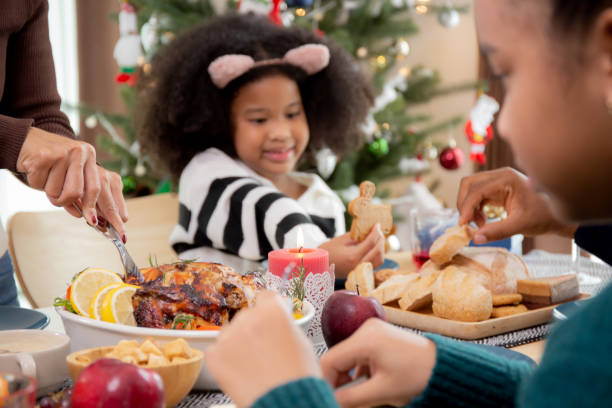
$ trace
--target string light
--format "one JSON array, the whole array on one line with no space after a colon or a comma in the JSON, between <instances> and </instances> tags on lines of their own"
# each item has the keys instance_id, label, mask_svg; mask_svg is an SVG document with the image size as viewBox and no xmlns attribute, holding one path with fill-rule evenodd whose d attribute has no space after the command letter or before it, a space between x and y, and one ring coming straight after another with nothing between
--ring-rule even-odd
<instances>
[{"instance_id":1,"label":"string light","mask_svg":"<svg viewBox=\"0 0 612 408\"><path fill-rule=\"evenodd\" d=\"M399 69L400 76L401 75L405 77L408 77L411 73L411 68L406 66Z\"/></svg>"},{"instance_id":2,"label":"string light","mask_svg":"<svg viewBox=\"0 0 612 408\"><path fill-rule=\"evenodd\" d=\"M418 4L420 5L415 6L415 12L418 14L422 15L426 14L429 10L429 9L426 5L422 4Z\"/></svg>"},{"instance_id":3,"label":"string light","mask_svg":"<svg viewBox=\"0 0 612 408\"><path fill-rule=\"evenodd\" d=\"M297 8L295 12L295 14L299 17L304 17L306 14L306 10L303 8Z\"/></svg>"},{"instance_id":4,"label":"string light","mask_svg":"<svg viewBox=\"0 0 612 408\"><path fill-rule=\"evenodd\" d=\"M383 123L382 125L382 129L386 131L389 131L390 129L390 124L388 123Z\"/></svg>"},{"instance_id":5,"label":"string light","mask_svg":"<svg viewBox=\"0 0 612 408\"><path fill-rule=\"evenodd\" d=\"M142 55L137 58L137 63L139 66L143 66L146 62L146 58Z\"/></svg>"},{"instance_id":6,"label":"string light","mask_svg":"<svg viewBox=\"0 0 612 408\"><path fill-rule=\"evenodd\" d=\"M386 65L387 61L385 56L381 55L379 55L376 59L376 61L378 65L380 68L384 68Z\"/></svg>"}]
</instances>

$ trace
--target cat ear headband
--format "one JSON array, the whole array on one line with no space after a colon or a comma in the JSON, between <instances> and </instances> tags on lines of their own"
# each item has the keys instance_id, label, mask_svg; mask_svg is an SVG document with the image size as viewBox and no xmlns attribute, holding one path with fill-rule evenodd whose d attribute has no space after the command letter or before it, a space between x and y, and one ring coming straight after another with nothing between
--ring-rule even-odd
<instances>
[{"instance_id":1,"label":"cat ear headband","mask_svg":"<svg viewBox=\"0 0 612 408\"><path fill-rule=\"evenodd\" d=\"M208 71L214 84L221 89L225 88L231 81L243 75L251 69L261 66L277 64L289 64L303 69L309 76L319 72L328 66L330 58L329 50L327 46L320 44L306 44L289 50L282 58L277 58L255 61L251 56L239 54L229 54L216 58L208 67Z\"/></svg>"}]
</instances>

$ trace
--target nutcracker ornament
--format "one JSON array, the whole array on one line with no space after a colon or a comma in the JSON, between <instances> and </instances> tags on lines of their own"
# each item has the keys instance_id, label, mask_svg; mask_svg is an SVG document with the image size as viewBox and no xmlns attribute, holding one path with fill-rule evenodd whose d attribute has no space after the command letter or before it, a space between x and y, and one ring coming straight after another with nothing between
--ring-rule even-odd
<instances>
[{"instance_id":1,"label":"nutcracker ornament","mask_svg":"<svg viewBox=\"0 0 612 408\"><path fill-rule=\"evenodd\" d=\"M133 86L136 78L135 75L136 68L142 56L142 52L140 38L138 34L137 19L134 7L126 0L122 3L119 15L119 21L120 37L114 49L114 56L119 66L120 72L116 77L116 82L121 83L126 83Z\"/></svg>"},{"instance_id":2,"label":"nutcracker ornament","mask_svg":"<svg viewBox=\"0 0 612 408\"><path fill-rule=\"evenodd\" d=\"M482 165L486 162L485 152L485 146L487 142L493 138L493 130L492 123L495 115L499 110L500 107L498 102L490 96L483 94L479 98L475 106L471 111L469 116L470 118L467 122L465 128L465 132L470 143L470 160L475 161Z\"/></svg>"}]
</instances>

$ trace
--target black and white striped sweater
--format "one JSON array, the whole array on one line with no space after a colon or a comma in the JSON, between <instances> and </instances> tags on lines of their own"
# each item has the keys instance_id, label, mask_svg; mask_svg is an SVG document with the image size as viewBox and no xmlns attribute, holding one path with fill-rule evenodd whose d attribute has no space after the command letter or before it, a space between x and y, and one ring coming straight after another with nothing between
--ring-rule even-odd
<instances>
[{"instance_id":1,"label":"black and white striped sweater","mask_svg":"<svg viewBox=\"0 0 612 408\"><path fill-rule=\"evenodd\" d=\"M299 199L295 200L284 195L267 179L259 175L239 160L230 157L218 149L210 148L194 157L182 172L179 185L179 222L171 234L170 243L181 258L223 263L240 271L256 268L259 262L266 259L270 250L286 247L295 247L298 226L303 230L306 247L314 248L331 238L345 233L344 206L340 199L317 175L305 173L290 173L296 181L308 187Z\"/></svg>"}]
</instances>

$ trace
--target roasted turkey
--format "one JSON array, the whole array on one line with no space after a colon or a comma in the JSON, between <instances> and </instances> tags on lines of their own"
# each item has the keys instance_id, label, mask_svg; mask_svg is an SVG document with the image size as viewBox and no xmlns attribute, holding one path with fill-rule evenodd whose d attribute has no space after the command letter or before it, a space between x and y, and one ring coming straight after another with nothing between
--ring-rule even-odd
<instances>
[{"instance_id":1,"label":"roasted turkey","mask_svg":"<svg viewBox=\"0 0 612 408\"><path fill-rule=\"evenodd\" d=\"M253 302L257 292L265 287L263 280L256 274L240 275L231 268L221 264L200 262L181 262L140 269L145 281L135 293L132 299L134 315L138 326L153 328L174 328L177 316L184 314L192 316L193 320L179 328L200 328L208 326L221 326L227 322L237 310L250 306Z\"/></svg>"}]
</instances>

